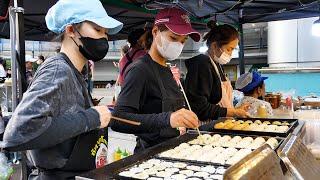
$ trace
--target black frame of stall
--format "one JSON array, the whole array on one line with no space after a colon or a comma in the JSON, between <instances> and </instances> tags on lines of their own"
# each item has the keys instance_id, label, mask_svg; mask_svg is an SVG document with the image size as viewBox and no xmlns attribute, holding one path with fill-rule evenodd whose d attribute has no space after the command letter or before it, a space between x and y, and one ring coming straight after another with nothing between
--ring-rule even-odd
<instances>
[{"instance_id":1,"label":"black frame of stall","mask_svg":"<svg viewBox=\"0 0 320 180\"><path fill-rule=\"evenodd\" d=\"M77 176L76 175L76 180L86 180L93 179L98 180L109 179L113 179L117 178L117 173L120 171L141 161L144 161L150 158L163 151L176 146L182 142L184 142L192 139L192 137L196 137L199 135L195 132L189 134L174 138L150 148L142 152L128 157L117 161L107 165L107 166L84 173ZM299 136L299 137L305 133L305 122L301 121L299 121L297 126L295 128L292 133L285 137L269 136L272 137L284 139L282 142L284 142L287 138L291 136L291 134L294 135ZM240 135L247 136L261 136L259 135L248 135L242 134ZM218 132L213 131L209 133L220 133L222 132ZM221 133L224 134L229 134L227 133Z\"/></svg>"},{"instance_id":2,"label":"black frame of stall","mask_svg":"<svg viewBox=\"0 0 320 180\"><path fill-rule=\"evenodd\" d=\"M237 1L231 0L223 0L223 3L227 4L226 8L221 9L211 6L213 13L210 13L204 16L197 16L194 12L190 12L190 10L179 3L179 1L171 1L163 6L178 6L197 18L191 22L200 28L205 29L205 21L213 17L216 19L217 15L225 17L230 19L239 26L240 36L240 49L239 53L240 69L242 75L245 71L244 53L243 32L243 24L253 22L264 22L274 20L284 20L288 19L310 17L319 16L319 0L303 0L308 4L303 4L301 0L296 1L294 0L283 0L276 2L272 0L255 1L249 0L241 0ZM11 53L12 65L16 68L12 68L13 84L13 91L12 95L13 105L13 111L19 102L19 98L22 98L22 94L26 91L27 87L25 72L25 35L24 1L22 0L14 0L14 5L10 12L11 16L10 25ZM110 0L112 1L100 0L106 5L117 5L121 11L113 17L119 17L124 13L128 12L128 10L139 11L155 14L156 11L145 10L141 7L142 3L146 7L147 3L160 3L157 1L143 1L137 0L131 5L132 1ZM250 6L250 3L268 4L267 9L273 12L275 8L280 12L267 16L261 16L250 19L246 19L244 14L246 9L257 10L258 8L261 12L264 7L258 6ZM204 3L210 3L209 1L203 0L195 0L199 6ZM130 27L144 24L145 20L142 22L135 22L130 24ZM226 12L231 10L236 11L236 15L232 17L228 14ZM30 15L37 16L44 16L44 13L36 13ZM0 33L0 38L5 37L9 37L5 34L2 34L3 30ZM7 22L1 23L0 24L4 29ZM223 22L228 22L228 20L220 20ZM141 17L132 17L137 18L141 21ZM125 19L131 17L124 16ZM33 29L38 27L33 25ZM297 7L302 9L295 10ZM292 1L291 3L287 1ZM230 2L232 6L230 7Z\"/></svg>"}]
</instances>

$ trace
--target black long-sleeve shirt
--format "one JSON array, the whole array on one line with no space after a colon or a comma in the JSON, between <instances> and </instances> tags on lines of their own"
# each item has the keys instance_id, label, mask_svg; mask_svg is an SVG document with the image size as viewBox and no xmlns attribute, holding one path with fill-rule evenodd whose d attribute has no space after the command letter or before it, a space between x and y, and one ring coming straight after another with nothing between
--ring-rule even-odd
<instances>
[{"instance_id":1,"label":"black long-sleeve shirt","mask_svg":"<svg viewBox=\"0 0 320 180\"><path fill-rule=\"evenodd\" d=\"M197 115L200 120L204 121L212 119L216 119L219 117L225 117L227 113L227 109L217 105L220 101L222 97L221 83L219 77L211 63L210 58L206 55L201 54L185 61L186 66L188 71L186 76L185 83L185 91L192 109ZM221 69L219 67L220 74L223 74ZM221 78L225 78L223 75Z\"/></svg>"},{"instance_id":2,"label":"black long-sleeve shirt","mask_svg":"<svg viewBox=\"0 0 320 180\"><path fill-rule=\"evenodd\" d=\"M151 68L149 63L152 63L159 72L160 77L164 84L167 95L173 97L179 97L181 93L176 83L173 78L170 68L162 66L152 60L150 56L146 55L138 61L134 63L128 68L124 83L116 105L114 114L130 119L134 119L148 121L152 122L152 126L148 127L151 133L134 133L152 146L165 140L160 137L160 129L170 127L170 120L171 112L162 112L162 97L157 79ZM129 131L123 126L122 128L115 131L126 132ZM163 128L154 128L157 126ZM112 128L116 126L113 125Z\"/></svg>"}]
</instances>

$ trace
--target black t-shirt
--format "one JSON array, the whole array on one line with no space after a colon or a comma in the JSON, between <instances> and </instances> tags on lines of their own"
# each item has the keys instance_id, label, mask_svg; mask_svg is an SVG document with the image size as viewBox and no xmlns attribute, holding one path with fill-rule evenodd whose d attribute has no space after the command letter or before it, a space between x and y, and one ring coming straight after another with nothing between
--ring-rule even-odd
<instances>
[{"instance_id":1,"label":"black t-shirt","mask_svg":"<svg viewBox=\"0 0 320 180\"><path fill-rule=\"evenodd\" d=\"M117 104L115 108L115 112L121 115L125 112L141 114L157 114L158 119L158 123L168 123L170 119L171 112L162 112L162 96L159 84L155 74L153 70L150 66L150 62L158 71L161 79L164 85L165 90L167 95L172 98L184 98L180 91L179 87L174 79L169 67L164 67L152 60L149 54L147 54L140 60L133 63L128 69L122 89L117 101ZM144 140L148 142L153 142L158 143L159 137L159 132L152 132L154 133L142 134L136 134ZM149 118L155 118L150 116Z\"/></svg>"}]
</instances>

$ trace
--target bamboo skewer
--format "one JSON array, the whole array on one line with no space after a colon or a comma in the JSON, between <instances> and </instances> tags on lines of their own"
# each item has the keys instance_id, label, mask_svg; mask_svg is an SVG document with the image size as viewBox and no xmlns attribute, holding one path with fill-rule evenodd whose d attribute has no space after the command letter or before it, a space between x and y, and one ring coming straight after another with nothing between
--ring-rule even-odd
<instances>
[{"instance_id":1,"label":"bamboo skewer","mask_svg":"<svg viewBox=\"0 0 320 180\"><path fill-rule=\"evenodd\" d=\"M125 119L113 116L111 116L111 120L112 119L125 123L138 126L141 125L141 122L138 122Z\"/></svg>"},{"instance_id":2,"label":"bamboo skewer","mask_svg":"<svg viewBox=\"0 0 320 180\"><path fill-rule=\"evenodd\" d=\"M189 110L192 111L191 107L188 100L185 92L180 80L178 80L178 83L180 87L185 99ZM198 127L196 129L200 137L202 137L200 131Z\"/></svg>"}]
</instances>

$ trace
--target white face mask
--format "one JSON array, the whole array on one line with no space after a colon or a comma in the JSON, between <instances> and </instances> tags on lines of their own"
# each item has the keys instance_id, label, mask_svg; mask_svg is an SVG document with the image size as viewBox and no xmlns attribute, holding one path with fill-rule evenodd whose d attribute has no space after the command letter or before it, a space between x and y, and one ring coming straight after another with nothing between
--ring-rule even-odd
<instances>
[{"instance_id":1,"label":"white face mask","mask_svg":"<svg viewBox=\"0 0 320 180\"><path fill-rule=\"evenodd\" d=\"M166 59L171 61L177 59L180 55L184 46L182 43L178 42L173 42L169 41L166 37L163 36L161 32L160 33L161 47L157 42L157 48L162 57L164 57Z\"/></svg>"},{"instance_id":2,"label":"white face mask","mask_svg":"<svg viewBox=\"0 0 320 180\"><path fill-rule=\"evenodd\" d=\"M224 65L225 64L229 63L231 61L232 57L226 53L220 49L220 51L222 51L222 53L220 57L216 57L218 56L214 55L214 60L220 64Z\"/></svg>"}]
</instances>

